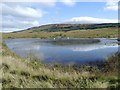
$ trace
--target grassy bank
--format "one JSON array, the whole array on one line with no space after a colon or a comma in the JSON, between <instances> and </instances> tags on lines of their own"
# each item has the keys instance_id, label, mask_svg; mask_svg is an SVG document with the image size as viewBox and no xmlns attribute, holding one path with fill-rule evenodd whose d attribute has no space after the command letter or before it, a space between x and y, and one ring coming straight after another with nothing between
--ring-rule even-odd
<instances>
[{"instance_id":1,"label":"grassy bank","mask_svg":"<svg viewBox=\"0 0 120 90\"><path fill-rule=\"evenodd\" d=\"M2 56L2 65L1 70L3 71L2 76L3 74L2 81L3 88L8 88L12 87L21 88L72 88L104 88L115 87L119 86L118 83L118 81L120 81L118 78L117 70L118 70L116 66L118 65L118 59L120 55L116 55L109 58L109 59L106 63L102 64L100 64L97 66L92 67L90 66L74 66L76 65L71 66L55 65L48 65L38 62L36 57L30 57L26 59L21 58L17 56L7 48L7 47L4 43L0 43L0 47L2 47L2 52L0 52L0 59Z\"/></svg>"},{"instance_id":2,"label":"grassy bank","mask_svg":"<svg viewBox=\"0 0 120 90\"><path fill-rule=\"evenodd\" d=\"M67 37L80 38L117 38L118 36L118 29L116 28L103 28L101 29L87 30L76 30L64 32L63 31L59 32L46 32L42 31L36 32L30 30L21 32L6 33L3 33L3 38L58 38L56 37L61 38Z\"/></svg>"}]
</instances>

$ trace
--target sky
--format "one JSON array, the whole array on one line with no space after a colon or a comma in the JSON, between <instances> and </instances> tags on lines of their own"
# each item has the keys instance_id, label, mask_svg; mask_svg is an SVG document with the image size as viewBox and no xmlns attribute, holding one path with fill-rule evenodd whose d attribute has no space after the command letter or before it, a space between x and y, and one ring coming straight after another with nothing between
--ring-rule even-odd
<instances>
[{"instance_id":1,"label":"sky","mask_svg":"<svg viewBox=\"0 0 120 90\"><path fill-rule=\"evenodd\" d=\"M97 2L89 0L89 3L88 0L83 1L67 0L63 0L59 1L55 0L25 0L17 0L16 2L13 0L9 0L9 3L8 0L2 0L4 1L0 3L0 5L2 9L0 9L1 10L0 15L3 18L0 18L2 22L0 22L0 25L2 25L2 32L9 32L23 30L32 27L48 24L63 23L78 23L82 24L87 23L117 23L118 21L118 0L106 0Z\"/></svg>"}]
</instances>

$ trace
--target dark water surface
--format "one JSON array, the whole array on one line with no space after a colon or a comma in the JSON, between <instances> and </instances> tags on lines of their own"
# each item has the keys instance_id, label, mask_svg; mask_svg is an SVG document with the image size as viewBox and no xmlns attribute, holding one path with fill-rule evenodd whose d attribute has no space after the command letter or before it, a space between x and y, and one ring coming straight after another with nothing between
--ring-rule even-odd
<instances>
[{"instance_id":1,"label":"dark water surface","mask_svg":"<svg viewBox=\"0 0 120 90\"><path fill-rule=\"evenodd\" d=\"M70 64L86 64L90 62L103 61L107 59L108 57L112 55L118 51L118 44L116 42L118 41L115 39L107 39L103 38L93 39L54 39L40 39L36 38L38 39L9 39L5 40L6 43L9 48L14 51L14 52L22 57L26 57L32 54L41 60L42 60L43 63L53 63Z\"/></svg>"}]
</instances>

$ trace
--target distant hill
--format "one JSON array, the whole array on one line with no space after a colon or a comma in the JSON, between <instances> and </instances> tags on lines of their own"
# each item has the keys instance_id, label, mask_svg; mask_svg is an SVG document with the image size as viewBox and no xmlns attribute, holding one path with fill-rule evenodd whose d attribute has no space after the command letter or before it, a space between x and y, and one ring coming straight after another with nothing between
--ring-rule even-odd
<instances>
[{"instance_id":1,"label":"distant hill","mask_svg":"<svg viewBox=\"0 0 120 90\"><path fill-rule=\"evenodd\" d=\"M29 28L25 30L23 30L21 31L32 30L34 32L44 31L47 32L52 32L65 31L66 33L66 31L81 30L85 29L85 30L89 29L93 29L94 31L94 29L105 28L117 28L119 24L117 23L103 23L101 24L52 24L44 25L36 27Z\"/></svg>"}]
</instances>

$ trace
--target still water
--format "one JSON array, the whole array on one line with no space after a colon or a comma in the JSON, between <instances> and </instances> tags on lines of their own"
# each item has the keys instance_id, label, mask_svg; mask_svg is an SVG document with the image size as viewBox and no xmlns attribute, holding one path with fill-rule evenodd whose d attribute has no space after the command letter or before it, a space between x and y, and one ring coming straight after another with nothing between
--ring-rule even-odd
<instances>
[{"instance_id":1,"label":"still water","mask_svg":"<svg viewBox=\"0 0 120 90\"><path fill-rule=\"evenodd\" d=\"M32 39L28 38L30 39L9 39L5 40L6 43L8 47L18 55L25 58L31 55L33 55L39 59L44 63L52 63L69 64L86 64L92 62L90 63L94 62L93 63L97 61L103 61L107 60L108 57L112 55L118 51L118 47L117 40L115 39L98 38L96 39L61 39Z\"/></svg>"}]
</instances>

